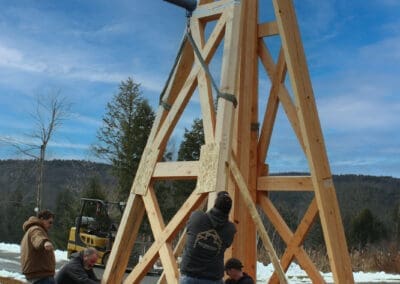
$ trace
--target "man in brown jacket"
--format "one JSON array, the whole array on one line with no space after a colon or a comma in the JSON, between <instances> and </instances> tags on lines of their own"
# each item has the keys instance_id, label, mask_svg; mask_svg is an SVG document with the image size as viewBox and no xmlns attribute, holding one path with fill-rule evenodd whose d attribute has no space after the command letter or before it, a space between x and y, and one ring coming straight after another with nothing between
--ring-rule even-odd
<instances>
[{"instance_id":1,"label":"man in brown jacket","mask_svg":"<svg viewBox=\"0 0 400 284\"><path fill-rule=\"evenodd\" d=\"M21 242L21 265L22 271L29 283L40 284L54 284L55 264L54 248L48 236L48 231L52 226L54 219L54 214L48 210L39 211L38 217L32 216L23 224L23 228L25 234Z\"/></svg>"}]
</instances>

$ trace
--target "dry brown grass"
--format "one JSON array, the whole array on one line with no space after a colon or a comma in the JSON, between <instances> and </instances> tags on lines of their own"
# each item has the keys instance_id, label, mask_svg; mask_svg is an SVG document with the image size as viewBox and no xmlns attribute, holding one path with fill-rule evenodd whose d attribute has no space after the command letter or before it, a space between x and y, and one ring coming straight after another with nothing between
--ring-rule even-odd
<instances>
[{"instance_id":1,"label":"dry brown grass","mask_svg":"<svg viewBox=\"0 0 400 284\"><path fill-rule=\"evenodd\" d=\"M354 250L351 254L351 258L354 271L362 271L366 272L373 271L383 271L387 273L400 273L400 252L395 244L387 244L379 246L370 246L365 248L361 250Z\"/></svg>"},{"instance_id":2,"label":"dry brown grass","mask_svg":"<svg viewBox=\"0 0 400 284\"><path fill-rule=\"evenodd\" d=\"M400 251L395 243L383 243L379 245L367 247L361 250L353 250L350 255L353 271L374 272L380 271L395 274L400 274ZM307 253L319 271L326 272L330 271L329 259L325 250L306 250ZM266 265L270 263L269 258L265 250L259 250L259 261L263 262Z\"/></svg>"}]
</instances>

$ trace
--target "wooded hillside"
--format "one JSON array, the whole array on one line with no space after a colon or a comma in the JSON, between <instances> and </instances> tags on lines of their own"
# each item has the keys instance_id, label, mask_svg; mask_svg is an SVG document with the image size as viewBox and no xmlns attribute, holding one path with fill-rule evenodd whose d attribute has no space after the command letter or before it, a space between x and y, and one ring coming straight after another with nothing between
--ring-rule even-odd
<instances>
[{"instance_id":1,"label":"wooded hillside","mask_svg":"<svg viewBox=\"0 0 400 284\"><path fill-rule=\"evenodd\" d=\"M374 227L378 227L380 236L399 241L400 209L400 179L389 177L381 177L357 175L333 175L345 228L346 235L350 236L358 222L365 223L364 219L368 217ZM117 180L111 175L111 166L105 164L82 161L64 160L54 160L45 162L46 170L44 180L43 207L60 212L56 220L60 222L66 217L61 216L69 209L74 215L75 206L79 206L79 198L83 190L93 186L93 180L112 201L117 185ZM0 213L2 217L0 228L0 241L18 243L22 236L22 224L29 216L34 214L36 181L35 180L35 162L28 160L1 160L0 165L0 193L3 197L0 201ZM286 220L288 224L296 224L301 218L312 197L312 193L289 193L272 193L271 198ZM68 231L56 233L62 237L58 243L61 249ZM65 206L70 207L64 210L61 201L73 203ZM67 224L59 229L66 230L71 224ZM169 198L165 198L165 202L174 202ZM169 208L174 204L165 206ZM355 243L360 242L358 238Z\"/></svg>"}]
</instances>

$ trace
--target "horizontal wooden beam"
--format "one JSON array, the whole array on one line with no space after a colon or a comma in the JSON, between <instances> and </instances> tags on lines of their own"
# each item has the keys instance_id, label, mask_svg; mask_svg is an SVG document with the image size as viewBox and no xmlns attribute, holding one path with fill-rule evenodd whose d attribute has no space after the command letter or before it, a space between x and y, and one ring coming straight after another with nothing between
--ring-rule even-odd
<instances>
[{"instance_id":1,"label":"horizontal wooden beam","mask_svg":"<svg viewBox=\"0 0 400 284\"><path fill-rule=\"evenodd\" d=\"M263 176L258 178L257 183L257 190L262 191L313 191L313 186L312 181L310 176Z\"/></svg>"},{"instance_id":2,"label":"horizontal wooden beam","mask_svg":"<svg viewBox=\"0 0 400 284\"><path fill-rule=\"evenodd\" d=\"M217 20L220 15L226 10L226 5L231 5L236 1L232 0L220 0L222 1L213 2L205 4L199 5L193 13L193 17L197 18L203 22L214 21L212 20Z\"/></svg>"},{"instance_id":3,"label":"horizontal wooden beam","mask_svg":"<svg viewBox=\"0 0 400 284\"><path fill-rule=\"evenodd\" d=\"M267 22L259 24L258 25L258 38L266 37L269 36L278 35L279 33L277 24L274 20L273 22Z\"/></svg>"},{"instance_id":4,"label":"horizontal wooden beam","mask_svg":"<svg viewBox=\"0 0 400 284\"><path fill-rule=\"evenodd\" d=\"M197 179L199 171L198 166L198 161L181 161L179 162L159 162L156 164L153 176L154 179L179 180L180 179Z\"/></svg>"}]
</instances>

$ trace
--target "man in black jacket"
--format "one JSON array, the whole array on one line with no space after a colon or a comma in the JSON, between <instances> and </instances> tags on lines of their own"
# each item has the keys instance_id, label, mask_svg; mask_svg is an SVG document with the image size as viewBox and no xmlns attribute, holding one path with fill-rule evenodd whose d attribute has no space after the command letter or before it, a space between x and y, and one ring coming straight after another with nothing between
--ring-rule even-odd
<instances>
[{"instance_id":1,"label":"man in black jacket","mask_svg":"<svg viewBox=\"0 0 400 284\"><path fill-rule=\"evenodd\" d=\"M226 262L225 266L225 270L227 274L230 278L225 281L225 284L254 284L254 280L246 273L241 270L243 266L240 260L236 258L231 258Z\"/></svg>"},{"instance_id":2,"label":"man in black jacket","mask_svg":"<svg viewBox=\"0 0 400 284\"><path fill-rule=\"evenodd\" d=\"M100 283L100 280L96 276L93 270L93 268L97 261L98 257L97 250L94 248L89 247L80 252L75 253L71 255L71 260L60 269L56 276L56 284L89 284Z\"/></svg>"},{"instance_id":3,"label":"man in black jacket","mask_svg":"<svg viewBox=\"0 0 400 284\"><path fill-rule=\"evenodd\" d=\"M196 211L192 213L187 224L187 238L185 248L180 266L181 270L181 276L180 283L184 284L199 283L199 279L203 283L218 284L223 283L224 269L224 253L227 248L231 246L236 230L235 225L227 219L232 205L232 200L226 191L218 192L214 207L206 213L202 211Z\"/></svg>"}]
</instances>

